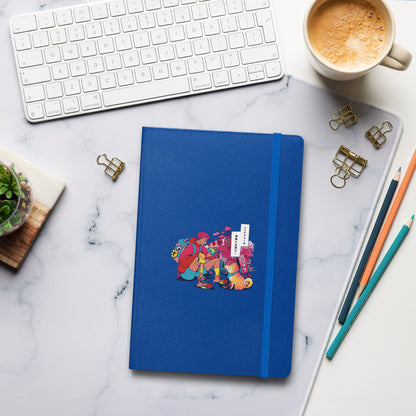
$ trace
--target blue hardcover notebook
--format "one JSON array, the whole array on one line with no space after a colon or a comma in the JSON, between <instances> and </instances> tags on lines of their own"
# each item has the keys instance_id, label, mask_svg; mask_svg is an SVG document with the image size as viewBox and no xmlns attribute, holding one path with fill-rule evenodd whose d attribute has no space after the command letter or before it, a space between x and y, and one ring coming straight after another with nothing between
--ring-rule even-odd
<instances>
[{"instance_id":1,"label":"blue hardcover notebook","mask_svg":"<svg viewBox=\"0 0 416 416\"><path fill-rule=\"evenodd\" d=\"M151 128L144 127L142 133L139 197L130 354L130 369L144 370L274 377L284 377L290 374L291 365L303 150L302 137L277 134L266 134Z\"/></svg>"}]
</instances>

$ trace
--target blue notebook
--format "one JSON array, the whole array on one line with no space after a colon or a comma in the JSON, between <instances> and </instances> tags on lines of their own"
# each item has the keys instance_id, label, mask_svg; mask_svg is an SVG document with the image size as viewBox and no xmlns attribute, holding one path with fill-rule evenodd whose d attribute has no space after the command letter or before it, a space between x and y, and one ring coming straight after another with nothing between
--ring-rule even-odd
<instances>
[{"instance_id":1,"label":"blue notebook","mask_svg":"<svg viewBox=\"0 0 416 416\"><path fill-rule=\"evenodd\" d=\"M130 369L143 370L239 375L267 377L285 377L290 374L291 366L303 151L303 140L300 136L153 128L144 127L142 133L139 197L130 354Z\"/></svg>"}]
</instances>

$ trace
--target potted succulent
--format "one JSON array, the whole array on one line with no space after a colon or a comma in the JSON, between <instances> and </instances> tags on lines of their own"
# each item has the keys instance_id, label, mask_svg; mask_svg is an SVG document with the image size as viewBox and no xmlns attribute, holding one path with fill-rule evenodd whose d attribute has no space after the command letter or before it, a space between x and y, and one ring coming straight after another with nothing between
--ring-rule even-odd
<instances>
[{"instance_id":1,"label":"potted succulent","mask_svg":"<svg viewBox=\"0 0 416 416\"><path fill-rule=\"evenodd\" d=\"M26 176L13 164L9 165L0 161L0 237L4 236L16 230L26 221L32 209L33 201L32 189Z\"/></svg>"}]
</instances>

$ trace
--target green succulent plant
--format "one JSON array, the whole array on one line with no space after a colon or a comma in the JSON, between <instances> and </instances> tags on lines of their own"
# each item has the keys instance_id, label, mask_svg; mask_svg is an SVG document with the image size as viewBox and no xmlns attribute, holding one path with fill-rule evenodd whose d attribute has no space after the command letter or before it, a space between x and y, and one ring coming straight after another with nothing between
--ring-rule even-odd
<instances>
[{"instance_id":1,"label":"green succulent plant","mask_svg":"<svg viewBox=\"0 0 416 416\"><path fill-rule=\"evenodd\" d=\"M13 174L7 169L4 166L0 165L0 198L3 194L9 201L14 195L19 197L19 188L18 183L15 178ZM21 181L25 179L23 175L18 176L18 180ZM20 190L20 196L24 199L24 193ZM14 165L12 164L10 168L14 173Z\"/></svg>"},{"instance_id":2,"label":"green succulent plant","mask_svg":"<svg viewBox=\"0 0 416 416\"><path fill-rule=\"evenodd\" d=\"M0 236L5 233L11 231L12 227L20 223L22 219L20 212L18 210L15 211L19 195L19 182L24 181L25 177L22 175L16 175L13 163L9 169L0 164ZM20 189L20 197L23 198L25 197L24 193Z\"/></svg>"}]
</instances>

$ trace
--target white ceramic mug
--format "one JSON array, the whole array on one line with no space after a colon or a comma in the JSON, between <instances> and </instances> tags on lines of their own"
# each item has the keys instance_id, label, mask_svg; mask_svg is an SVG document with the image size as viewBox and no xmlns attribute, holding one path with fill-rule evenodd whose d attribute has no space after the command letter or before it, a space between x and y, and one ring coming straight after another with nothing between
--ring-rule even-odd
<instances>
[{"instance_id":1,"label":"white ceramic mug","mask_svg":"<svg viewBox=\"0 0 416 416\"><path fill-rule=\"evenodd\" d=\"M383 0L364 0L374 7L384 20L386 36L383 49L381 53L378 57L366 66L355 69L347 69L338 67L327 60L320 54L316 51L312 45L309 34L311 20L314 16L319 7L334 0L315 0L308 8L305 15L303 27L304 38L312 60L312 65L317 72L330 79L336 80L345 81L357 78L367 73L379 64L397 70L405 70L411 62L412 56L406 49L394 43L396 29L394 18L390 9ZM345 3L357 3L359 0L341 0Z\"/></svg>"}]
</instances>

